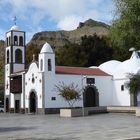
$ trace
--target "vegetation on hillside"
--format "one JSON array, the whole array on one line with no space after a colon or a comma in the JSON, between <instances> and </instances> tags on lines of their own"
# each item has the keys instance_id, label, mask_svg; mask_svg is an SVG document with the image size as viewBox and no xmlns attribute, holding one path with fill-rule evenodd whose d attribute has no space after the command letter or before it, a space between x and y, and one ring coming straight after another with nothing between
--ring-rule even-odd
<instances>
[{"instance_id":1,"label":"vegetation on hillside","mask_svg":"<svg viewBox=\"0 0 140 140\"><path fill-rule=\"evenodd\" d=\"M33 53L35 56L36 62L38 59L38 55L40 51L39 47L38 49L37 46L33 45L34 44L29 44L29 45L26 49L26 63L28 68L28 65L32 62L33 58Z\"/></svg>"},{"instance_id":2,"label":"vegetation on hillside","mask_svg":"<svg viewBox=\"0 0 140 140\"><path fill-rule=\"evenodd\" d=\"M70 44L63 47L65 48L58 48L56 51L56 61L57 65L74 66L86 66L84 67L91 66L97 66L103 62L104 62L111 59L112 58L113 50L110 46L108 46L106 39L102 37L103 38L101 38L96 35L92 36L85 36L80 39L82 40L80 45L76 44Z\"/></svg>"},{"instance_id":3,"label":"vegetation on hillside","mask_svg":"<svg viewBox=\"0 0 140 140\"><path fill-rule=\"evenodd\" d=\"M130 56L130 54L128 50L123 48L121 48L114 46L109 37L100 37L95 34L94 36L85 36L80 39L82 40L80 45L76 44L70 44L63 47L65 48L58 48L56 51L56 61L57 65L74 66L80 66L85 67L94 66L98 66L102 63L113 59L123 61L129 58Z\"/></svg>"}]
</instances>

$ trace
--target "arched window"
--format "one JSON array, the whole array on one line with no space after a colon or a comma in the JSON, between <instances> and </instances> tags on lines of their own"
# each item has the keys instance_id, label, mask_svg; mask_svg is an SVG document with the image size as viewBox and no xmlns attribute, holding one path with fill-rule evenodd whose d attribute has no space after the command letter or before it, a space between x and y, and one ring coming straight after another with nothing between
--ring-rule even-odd
<instances>
[{"instance_id":1,"label":"arched window","mask_svg":"<svg viewBox=\"0 0 140 140\"><path fill-rule=\"evenodd\" d=\"M6 44L8 47L8 36L6 39Z\"/></svg>"},{"instance_id":2,"label":"arched window","mask_svg":"<svg viewBox=\"0 0 140 140\"><path fill-rule=\"evenodd\" d=\"M19 45L22 46L23 46L23 37L21 35L19 38Z\"/></svg>"},{"instance_id":3,"label":"arched window","mask_svg":"<svg viewBox=\"0 0 140 140\"><path fill-rule=\"evenodd\" d=\"M121 85L121 91L124 91L124 85Z\"/></svg>"},{"instance_id":4,"label":"arched window","mask_svg":"<svg viewBox=\"0 0 140 140\"><path fill-rule=\"evenodd\" d=\"M9 35L9 47L11 44L11 37Z\"/></svg>"},{"instance_id":5,"label":"arched window","mask_svg":"<svg viewBox=\"0 0 140 140\"><path fill-rule=\"evenodd\" d=\"M18 48L15 52L15 63L22 63L22 51L19 49Z\"/></svg>"},{"instance_id":6,"label":"arched window","mask_svg":"<svg viewBox=\"0 0 140 140\"><path fill-rule=\"evenodd\" d=\"M48 59L48 71L51 71L52 69L51 63L51 59Z\"/></svg>"},{"instance_id":7,"label":"arched window","mask_svg":"<svg viewBox=\"0 0 140 140\"><path fill-rule=\"evenodd\" d=\"M6 54L7 60L7 65L9 62L9 51L8 49Z\"/></svg>"},{"instance_id":8,"label":"arched window","mask_svg":"<svg viewBox=\"0 0 140 140\"><path fill-rule=\"evenodd\" d=\"M43 60L41 58L40 63L40 69L42 72L43 68Z\"/></svg>"},{"instance_id":9,"label":"arched window","mask_svg":"<svg viewBox=\"0 0 140 140\"><path fill-rule=\"evenodd\" d=\"M15 34L14 39L14 45L18 45L18 38Z\"/></svg>"}]
</instances>

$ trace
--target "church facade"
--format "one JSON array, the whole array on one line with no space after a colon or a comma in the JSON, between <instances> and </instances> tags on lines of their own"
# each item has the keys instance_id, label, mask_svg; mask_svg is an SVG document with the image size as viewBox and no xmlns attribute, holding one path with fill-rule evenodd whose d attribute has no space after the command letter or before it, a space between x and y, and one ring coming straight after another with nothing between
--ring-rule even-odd
<instances>
[{"instance_id":1,"label":"church facade","mask_svg":"<svg viewBox=\"0 0 140 140\"><path fill-rule=\"evenodd\" d=\"M54 113L59 112L59 108L65 108L69 107L68 103L60 96L58 92L54 90L56 85L63 82L67 85L69 85L73 83L78 86L81 92L81 100L77 101L74 105L74 107L85 107L106 106L110 106L114 105L121 106L130 106L130 95L128 90L123 87L124 83L129 80L125 76L126 72L120 77L116 77L116 73L111 70L122 62L115 61L107 62L103 64L98 67L91 67L89 68L77 67L55 66L55 54L50 45L47 43L44 44L38 56L38 62L33 58L33 59L28 69L25 69L26 46L25 43L26 37L25 32L20 30L15 24L6 34L5 49L5 112L26 113L32 113L41 114ZM136 68L140 67L140 59L135 50L130 60L137 61ZM139 102L139 96L138 99Z\"/></svg>"}]
</instances>

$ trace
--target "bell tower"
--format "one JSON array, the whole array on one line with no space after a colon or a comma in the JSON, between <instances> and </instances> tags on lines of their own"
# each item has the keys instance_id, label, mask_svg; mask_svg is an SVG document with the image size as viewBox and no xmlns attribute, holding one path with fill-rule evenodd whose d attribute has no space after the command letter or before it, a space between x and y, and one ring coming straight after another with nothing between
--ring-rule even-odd
<instances>
[{"instance_id":1,"label":"bell tower","mask_svg":"<svg viewBox=\"0 0 140 140\"><path fill-rule=\"evenodd\" d=\"M11 100L13 97L13 96L10 92L10 80L11 75L18 73L16 72L20 72L24 70L25 70L25 32L20 30L18 26L16 25L16 21L15 19L15 23L7 33L6 31L5 48L5 94L6 108L7 112L9 107L12 103Z\"/></svg>"},{"instance_id":2,"label":"bell tower","mask_svg":"<svg viewBox=\"0 0 140 140\"><path fill-rule=\"evenodd\" d=\"M6 60L5 66L6 64L6 70L9 71L9 74L24 70L25 68L25 33L24 31L20 31L18 27L18 26L15 25L11 27L10 31L6 33L6 45L5 54L6 58L5 62Z\"/></svg>"}]
</instances>

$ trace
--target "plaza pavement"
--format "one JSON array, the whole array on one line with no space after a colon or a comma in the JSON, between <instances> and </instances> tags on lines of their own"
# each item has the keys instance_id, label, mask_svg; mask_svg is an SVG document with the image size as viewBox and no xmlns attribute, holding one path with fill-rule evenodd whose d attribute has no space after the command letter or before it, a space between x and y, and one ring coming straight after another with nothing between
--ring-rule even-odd
<instances>
[{"instance_id":1,"label":"plaza pavement","mask_svg":"<svg viewBox=\"0 0 140 140\"><path fill-rule=\"evenodd\" d=\"M101 114L83 117L67 118L62 118L58 116L60 115L35 115L15 114L0 114L0 140L114 140L135 139L140 140L140 118L137 117L131 114L114 114L108 113L110 114Z\"/></svg>"}]
</instances>

